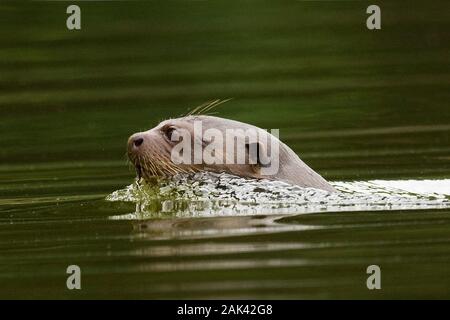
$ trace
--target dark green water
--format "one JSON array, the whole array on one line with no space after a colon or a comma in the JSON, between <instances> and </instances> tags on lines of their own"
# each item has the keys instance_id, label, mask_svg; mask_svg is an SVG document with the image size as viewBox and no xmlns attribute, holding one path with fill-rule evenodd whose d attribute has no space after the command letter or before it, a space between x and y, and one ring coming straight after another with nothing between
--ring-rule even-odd
<instances>
[{"instance_id":1,"label":"dark green water","mask_svg":"<svg viewBox=\"0 0 450 320\"><path fill-rule=\"evenodd\" d=\"M366 7L371 3L363 1L279 1L230 1L110 2L82 3L82 31L71 32L65 28L66 2L0 2L0 298L450 298L450 210L433 210L333 213L271 217L156 218L148 221L113 221L107 217L134 212L134 205L106 202L106 195L131 183L135 175L125 160L125 145L129 134L154 126L160 120L185 113L187 109L216 98L235 98L217 110L221 116L248 122L264 128L280 128L280 137L328 180L339 181L378 179L450 179L450 5L448 1L378 1L382 9L382 30L373 32L365 29ZM378 264L382 270L382 290L372 292L366 288L367 265ZM82 291L66 290L66 268L73 263L82 269Z\"/></svg>"}]
</instances>

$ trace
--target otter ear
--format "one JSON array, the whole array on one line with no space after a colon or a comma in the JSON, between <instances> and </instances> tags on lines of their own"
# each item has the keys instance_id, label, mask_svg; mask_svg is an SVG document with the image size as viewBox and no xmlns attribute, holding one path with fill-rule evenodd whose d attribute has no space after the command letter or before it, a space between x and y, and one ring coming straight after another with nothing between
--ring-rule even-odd
<instances>
[{"instance_id":1,"label":"otter ear","mask_svg":"<svg viewBox=\"0 0 450 320\"><path fill-rule=\"evenodd\" d=\"M248 160L250 165L252 165L255 171L262 167L267 168L265 167L269 167L271 163L270 159L267 155L265 148L260 142L253 142L251 143L246 143L246 146L248 154Z\"/></svg>"}]
</instances>

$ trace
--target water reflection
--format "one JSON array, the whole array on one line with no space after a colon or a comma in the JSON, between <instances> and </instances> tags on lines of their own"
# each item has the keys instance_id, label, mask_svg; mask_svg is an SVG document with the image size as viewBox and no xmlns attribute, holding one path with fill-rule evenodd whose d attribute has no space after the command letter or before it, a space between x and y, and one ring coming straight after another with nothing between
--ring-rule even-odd
<instances>
[{"instance_id":1,"label":"water reflection","mask_svg":"<svg viewBox=\"0 0 450 320\"><path fill-rule=\"evenodd\" d=\"M318 227L298 224L293 225L276 222L283 216L278 215L274 216L269 216L262 215L258 216L245 216L225 217L203 218L205 217L189 218L155 219L141 220L133 221L133 226L138 238L155 240L176 239L190 239L217 238L233 236L283 232L290 231L312 230Z\"/></svg>"}]
</instances>

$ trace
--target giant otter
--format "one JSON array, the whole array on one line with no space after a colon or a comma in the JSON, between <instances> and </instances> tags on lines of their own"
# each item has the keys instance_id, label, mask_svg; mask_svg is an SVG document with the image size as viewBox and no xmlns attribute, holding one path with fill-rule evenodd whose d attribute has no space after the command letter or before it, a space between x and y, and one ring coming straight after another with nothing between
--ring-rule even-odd
<instances>
[{"instance_id":1,"label":"giant otter","mask_svg":"<svg viewBox=\"0 0 450 320\"><path fill-rule=\"evenodd\" d=\"M150 130L133 134L128 141L127 152L129 159L135 166L138 178L149 180L155 177L170 177L179 173L193 173L201 171L224 172L243 177L260 179L262 178L282 181L302 187L310 187L325 190L331 192L336 191L328 182L308 166L285 144L268 132L255 126L241 122L208 115L190 115L179 118L166 120ZM232 141L236 143L230 147L226 136L229 132L233 132ZM179 148L184 141L185 147ZM222 138L217 135L223 133ZM204 155L210 155L209 159Z\"/></svg>"}]
</instances>

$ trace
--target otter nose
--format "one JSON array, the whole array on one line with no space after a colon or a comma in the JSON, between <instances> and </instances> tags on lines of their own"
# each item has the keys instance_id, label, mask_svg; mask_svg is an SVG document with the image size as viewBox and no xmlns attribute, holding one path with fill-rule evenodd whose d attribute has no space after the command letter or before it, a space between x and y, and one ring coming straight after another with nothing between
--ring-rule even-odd
<instances>
[{"instance_id":1,"label":"otter nose","mask_svg":"<svg viewBox=\"0 0 450 320\"><path fill-rule=\"evenodd\" d=\"M139 147L141 144L142 146L142 144L144 140L142 137L138 137L133 140L133 144L135 147Z\"/></svg>"}]
</instances>

